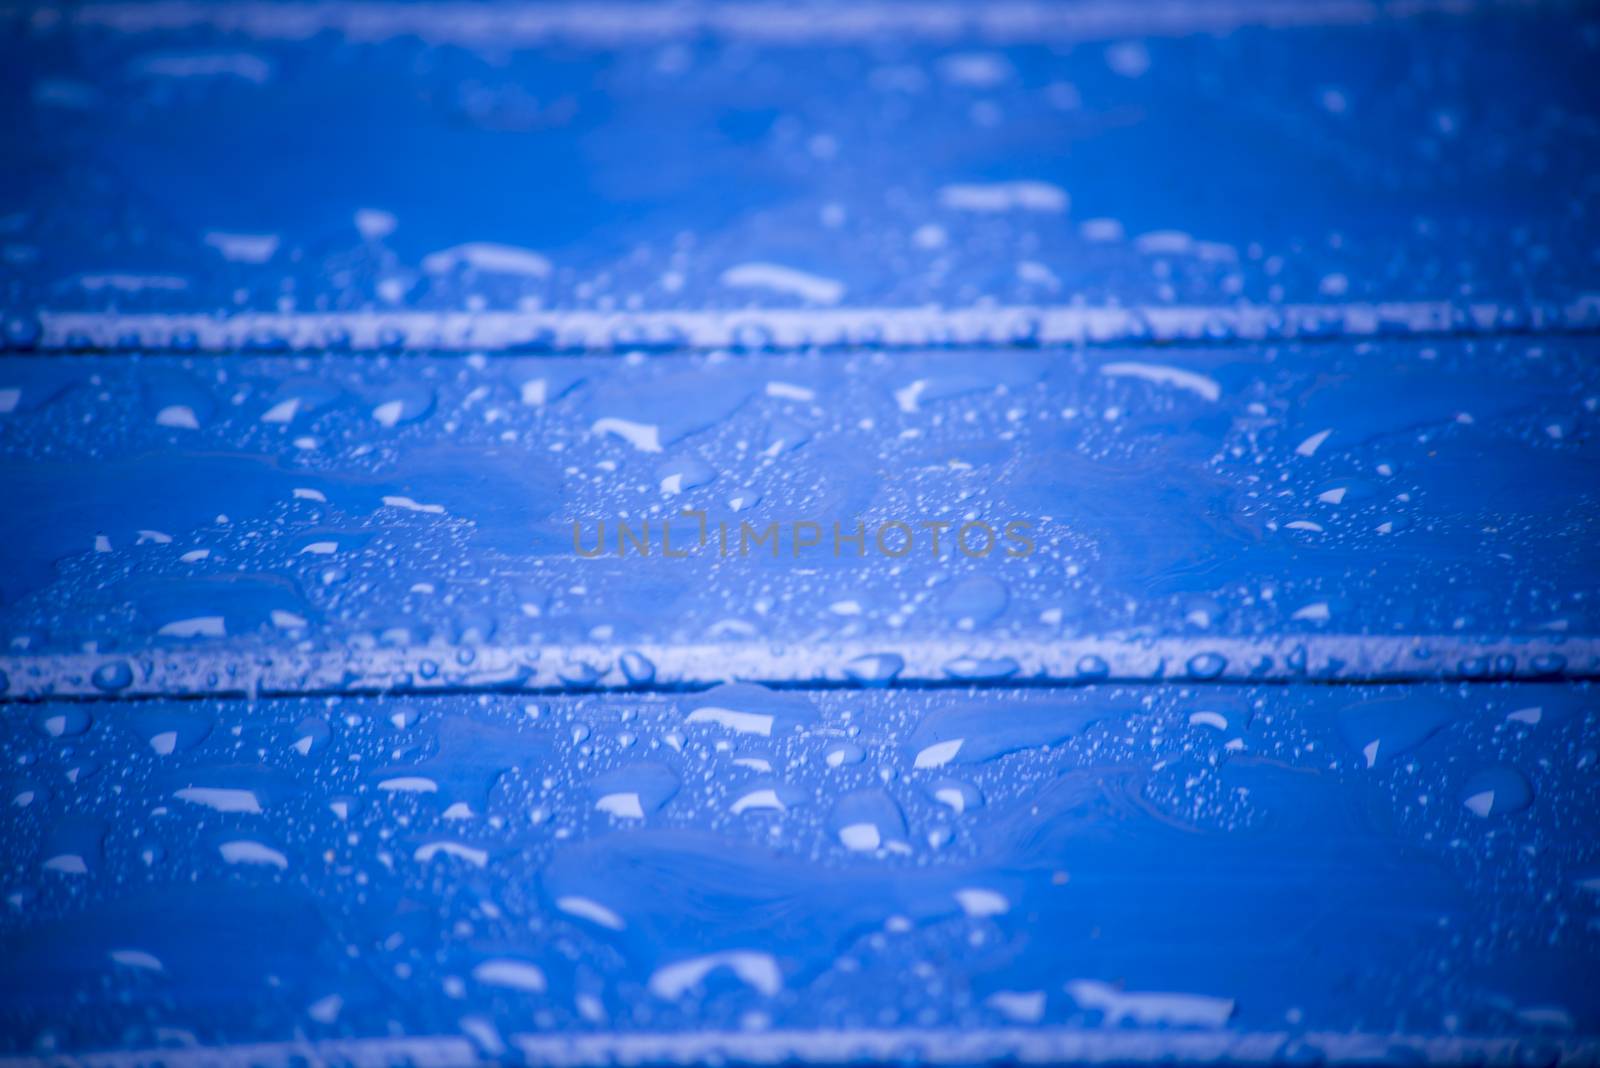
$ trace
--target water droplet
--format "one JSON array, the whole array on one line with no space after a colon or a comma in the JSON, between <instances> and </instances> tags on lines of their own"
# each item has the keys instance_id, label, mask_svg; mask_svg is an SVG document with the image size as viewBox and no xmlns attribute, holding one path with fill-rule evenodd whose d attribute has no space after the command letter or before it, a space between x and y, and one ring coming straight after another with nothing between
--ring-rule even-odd
<instances>
[{"instance_id":1,"label":"water droplet","mask_svg":"<svg viewBox=\"0 0 1600 1068\"><path fill-rule=\"evenodd\" d=\"M105 692L117 692L129 686L133 680L133 673L129 663L119 660L102 663L92 672L91 681L95 687Z\"/></svg>"},{"instance_id":2,"label":"water droplet","mask_svg":"<svg viewBox=\"0 0 1600 1068\"><path fill-rule=\"evenodd\" d=\"M1009 657L982 658L972 657L961 657L951 660L942 666L945 673L954 678L978 681L1008 678L1020 671L1020 663Z\"/></svg>"},{"instance_id":3,"label":"water droplet","mask_svg":"<svg viewBox=\"0 0 1600 1068\"><path fill-rule=\"evenodd\" d=\"M1100 656L1093 654L1087 654L1079 658L1075 666L1077 677L1085 679L1102 679L1108 676L1110 671L1109 664Z\"/></svg>"},{"instance_id":4,"label":"water droplet","mask_svg":"<svg viewBox=\"0 0 1600 1068\"><path fill-rule=\"evenodd\" d=\"M845 848L855 852L873 852L888 845L908 849L905 839L906 830L903 813L891 797L880 789L866 789L847 794L837 801L829 817L828 826Z\"/></svg>"},{"instance_id":5,"label":"water droplet","mask_svg":"<svg viewBox=\"0 0 1600 1068\"><path fill-rule=\"evenodd\" d=\"M860 684L868 686L879 686L886 685L896 677L904 668L904 661L901 656L891 653L869 654L854 658L845 665L844 672L847 677Z\"/></svg>"},{"instance_id":6,"label":"water droplet","mask_svg":"<svg viewBox=\"0 0 1600 1068\"><path fill-rule=\"evenodd\" d=\"M77 706L61 706L47 709L35 714L33 721L36 728L47 737L57 738L80 735L88 729L92 721L90 715L84 708Z\"/></svg>"},{"instance_id":7,"label":"water droplet","mask_svg":"<svg viewBox=\"0 0 1600 1068\"><path fill-rule=\"evenodd\" d=\"M640 652L629 650L620 655L619 664L625 676L632 685L647 685L654 680L656 672L655 665Z\"/></svg>"},{"instance_id":8,"label":"water droplet","mask_svg":"<svg viewBox=\"0 0 1600 1068\"><path fill-rule=\"evenodd\" d=\"M1391 761L1419 745L1438 731L1453 717L1450 706L1425 696L1409 696L1377 699L1349 706L1337 713L1340 732L1355 750L1361 754L1367 768L1372 768Z\"/></svg>"},{"instance_id":9,"label":"water droplet","mask_svg":"<svg viewBox=\"0 0 1600 1068\"><path fill-rule=\"evenodd\" d=\"M1520 811L1528 806L1533 798L1533 788L1525 776L1515 768L1501 766L1482 770L1474 774L1460 790L1463 805L1480 819L1503 815Z\"/></svg>"}]
</instances>

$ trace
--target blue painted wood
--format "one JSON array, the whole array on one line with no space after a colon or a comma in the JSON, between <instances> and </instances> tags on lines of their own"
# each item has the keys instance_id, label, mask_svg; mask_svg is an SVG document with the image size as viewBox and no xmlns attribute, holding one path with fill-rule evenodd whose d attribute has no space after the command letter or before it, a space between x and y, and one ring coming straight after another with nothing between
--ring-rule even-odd
<instances>
[{"instance_id":1,"label":"blue painted wood","mask_svg":"<svg viewBox=\"0 0 1600 1068\"><path fill-rule=\"evenodd\" d=\"M1437 345L1394 343L1120 350L615 358L48 358L0 364L0 384L21 398L0 423L7 569L0 612L12 644L0 660L14 694L479 686L569 687L712 682L730 675L779 681L993 678L1360 678L1590 675L1596 670L1596 363L1591 342L1511 340ZM628 651L652 664L646 678L628 668Z\"/></svg>"},{"instance_id":2,"label":"blue painted wood","mask_svg":"<svg viewBox=\"0 0 1600 1068\"><path fill-rule=\"evenodd\" d=\"M1130 1060L1352 1061L1592 1062L1600 1009L1596 985L1595 692L1587 686L1097 687L1049 693L776 692L738 685L695 696L66 704L15 707L0 725L7 754L0 1016L9 1052L123 1050L102 1062L198 1063L234 1051L266 1065L304 1056L386 1061L408 1051L425 1063L504 1054L568 1062L620 1056L693 1060L719 1048L742 1058L925 1060L1123 1054Z\"/></svg>"},{"instance_id":3,"label":"blue painted wood","mask_svg":"<svg viewBox=\"0 0 1600 1068\"><path fill-rule=\"evenodd\" d=\"M194 3L134 1L0 10L0 1065L931 1062L1600 1064L1600 837L1596 833L1597 540L1594 17L1584 6L1440 2L933 4Z\"/></svg>"},{"instance_id":4,"label":"blue painted wood","mask_svg":"<svg viewBox=\"0 0 1600 1068\"><path fill-rule=\"evenodd\" d=\"M6 39L3 292L16 344L279 344L427 344L431 331L398 323L368 328L356 313L401 311L623 312L1089 305L1218 309L1213 331L1238 331L1234 306L1313 305L1308 330L1359 302L1446 302L1447 310L1394 312L1390 325L1594 326L1596 104L1583 87L1595 57L1581 8L1254 3L1226 5L944 6L885 4L787 17L771 8L689 7L641 17L568 5L92 4L40 18L12 14ZM508 334L521 343L610 345L615 329L543 317ZM340 325L171 323L127 315L343 312ZM724 336L696 319L652 325L656 344ZM758 315L746 332L763 337L786 329ZM835 332L870 342L874 328L852 321ZM937 317L920 335L959 329ZM1152 327L1117 323L1119 336Z\"/></svg>"}]
</instances>

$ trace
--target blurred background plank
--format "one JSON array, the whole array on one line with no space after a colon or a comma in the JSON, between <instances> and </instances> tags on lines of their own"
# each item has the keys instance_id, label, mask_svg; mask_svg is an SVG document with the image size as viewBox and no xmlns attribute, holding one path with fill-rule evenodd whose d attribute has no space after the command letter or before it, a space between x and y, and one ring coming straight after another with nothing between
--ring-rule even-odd
<instances>
[{"instance_id":1,"label":"blurred background plank","mask_svg":"<svg viewBox=\"0 0 1600 1068\"><path fill-rule=\"evenodd\" d=\"M1596 226L1596 30L1583 6L1308 4L879 5L811 8L425 4L148 4L16 10L3 40L0 288L14 345L389 346L727 344L736 325L744 342L934 340L968 331L1003 343L1040 325L992 309L1079 306L1112 310L1095 328L1114 335L1328 331L1375 323L1388 330L1595 328ZM398 313L487 310L527 317L465 337ZM833 309L803 322L756 315L716 329L707 312ZM980 330L951 317L957 309L984 313ZM1175 326L1161 316L1170 308L1202 309Z\"/></svg>"}]
</instances>

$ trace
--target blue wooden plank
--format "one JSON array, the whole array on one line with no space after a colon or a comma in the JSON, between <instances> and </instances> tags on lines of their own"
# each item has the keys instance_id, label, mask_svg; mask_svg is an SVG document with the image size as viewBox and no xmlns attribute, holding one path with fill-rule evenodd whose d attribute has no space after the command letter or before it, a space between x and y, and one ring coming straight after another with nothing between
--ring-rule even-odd
<instances>
[{"instance_id":1,"label":"blue wooden plank","mask_svg":"<svg viewBox=\"0 0 1600 1068\"><path fill-rule=\"evenodd\" d=\"M1181 329L1226 335L1289 328L1594 327L1600 316L1592 285L1596 104L1582 89L1594 52L1581 6L1251 4L1046 7L890 4L785 17L771 8L592 9L562 6L133 4L10 15L6 59L1 285L13 345L571 345L608 347L635 334L659 345L808 338L858 342L1094 332L1129 338L1173 328L1160 311L1201 308ZM511 319L441 325L397 312L501 312ZM707 311L819 311L801 321L757 313L726 324ZM1105 313L1088 324L1037 312L1077 306Z\"/></svg>"},{"instance_id":2,"label":"blue wooden plank","mask_svg":"<svg viewBox=\"0 0 1600 1068\"><path fill-rule=\"evenodd\" d=\"M461 698L43 704L0 720L8 767L0 865L0 1042L5 1052L105 1064L316 1060L426 1063L508 1055L567 1063L625 1059L967 1061L999 1057L1352 1062L1593 1063L1600 1026L1600 898L1596 898L1595 692L1587 686L1096 687L1051 693L785 692L738 685L691 697Z\"/></svg>"},{"instance_id":3,"label":"blue wooden plank","mask_svg":"<svg viewBox=\"0 0 1600 1068\"><path fill-rule=\"evenodd\" d=\"M480 686L568 687L703 683L734 676L776 681L997 679L1587 676L1597 669L1594 342L1500 341L1168 349L639 358L79 357L0 363L0 388L18 399L0 422L0 523L10 563L0 584L11 694ZM629 651L654 666L629 670Z\"/></svg>"}]
</instances>

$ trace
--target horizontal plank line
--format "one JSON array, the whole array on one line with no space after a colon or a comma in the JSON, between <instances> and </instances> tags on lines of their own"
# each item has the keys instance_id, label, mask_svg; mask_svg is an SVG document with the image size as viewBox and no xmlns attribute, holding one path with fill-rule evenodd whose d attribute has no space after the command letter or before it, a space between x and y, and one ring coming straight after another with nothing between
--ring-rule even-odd
<instances>
[{"instance_id":1,"label":"horizontal plank line","mask_svg":"<svg viewBox=\"0 0 1600 1068\"><path fill-rule=\"evenodd\" d=\"M1525 1037L1314 1032L1310 1033L1037 1028L907 1030L881 1028L621 1034L512 1034L508 1042L526 1064L543 1065L722 1063L737 1064L907 1062L966 1064L1000 1060L1025 1063L1279 1063L1298 1052L1326 1065L1392 1062L1494 1066L1520 1064L1532 1047L1546 1055L1544 1063L1593 1063L1600 1054L1600 1039L1591 1036ZM402 1061L418 1068L435 1068L507 1059L507 1050L485 1050L460 1035L425 1037L286 1041L219 1046L158 1048L0 1059L0 1068L122 1068L158 1064L173 1068L252 1068L299 1063L380 1068Z\"/></svg>"},{"instance_id":2,"label":"horizontal plank line","mask_svg":"<svg viewBox=\"0 0 1600 1068\"><path fill-rule=\"evenodd\" d=\"M885 39L1006 43L1103 41L1132 36L1172 36L1225 32L1250 27L1281 29L1355 26L1427 16L1468 16L1495 11L1527 11L1549 6L1533 0L1226 0L1214 3L1102 0L1052 4L1029 0L983 3L970 0L808 4L750 3L494 3L264 2L219 4L189 0L152 0L126 3L90 3L56 15L74 25L131 34L207 30L267 40L300 40L331 31L353 41L379 41L410 35L434 43L503 48L557 41L605 47L708 35L775 46L861 42ZM29 6L3 8L12 18L42 21Z\"/></svg>"},{"instance_id":3,"label":"horizontal plank line","mask_svg":"<svg viewBox=\"0 0 1600 1068\"><path fill-rule=\"evenodd\" d=\"M1211 306L1022 305L966 308L867 307L745 310L385 312L189 314L42 311L28 347L45 352L122 352L133 350L230 353L235 352L413 351L544 353L616 351L690 352L716 349L793 350L840 348L906 349L951 346L1121 345L1399 337L1406 338L1595 332L1600 329L1600 292L1563 303L1463 303L1447 301Z\"/></svg>"},{"instance_id":4,"label":"horizontal plank line","mask_svg":"<svg viewBox=\"0 0 1600 1068\"><path fill-rule=\"evenodd\" d=\"M1600 678L1600 637L1486 639L1454 636L1379 637L1332 635L1235 638L980 640L961 639L804 641L789 645L748 641L637 645L487 646L420 645L362 650L302 651L242 642L113 653L0 656L0 703L68 698L283 696L372 693L488 692L555 693L612 690L673 692L736 679L779 686L1064 686L1094 683L1310 683L1339 684L1432 681L1546 681Z\"/></svg>"},{"instance_id":5,"label":"horizontal plank line","mask_svg":"<svg viewBox=\"0 0 1600 1068\"><path fill-rule=\"evenodd\" d=\"M220 689L197 692L144 692L45 694L0 696L0 706L78 705L107 706L239 701L353 699L403 699L416 702L463 697L574 699L586 696L669 697L706 693L719 682L663 683L609 687L490 685L446 685L429 687L308 689L291 691ZM1421 686L1431 684L1515 686L1545 686L1586 683L1590 677L1573 675L1506 677L1489 675L1469 678L1395 679L1330 678L1196 679L1191 678L1078 680L1011 678L987 680L895 680L882 685L884 689L917 693L959 692L964 694L1083 690L1097 686L1203 689L1208 691L1280 689L1355 689L1385 685ZM805 694L869 689L865 683L822 680L795 681L754 680L772 690Z\"/></svg>"}]
</instances>

